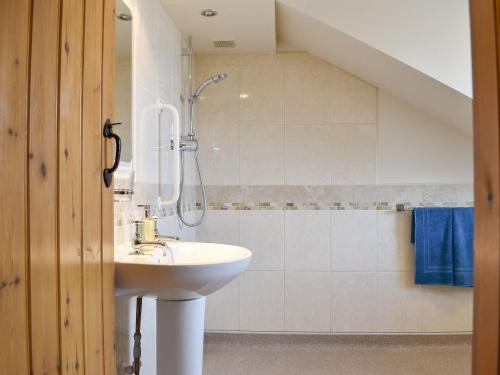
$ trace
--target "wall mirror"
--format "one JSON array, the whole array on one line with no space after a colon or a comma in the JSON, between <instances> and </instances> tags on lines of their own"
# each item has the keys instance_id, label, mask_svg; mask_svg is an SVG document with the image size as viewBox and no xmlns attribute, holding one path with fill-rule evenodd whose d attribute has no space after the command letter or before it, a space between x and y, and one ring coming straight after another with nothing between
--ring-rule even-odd
<instances>
[{"instance_id":1,"label":"wall mirror","mask_svg":"<svg viewBox=\"0 0 500 375\"><path fill-rule=\"evenodd\" d=\"M116 0L116 28L115 61L116 67L115 74L115 101L113 122L122 123L113 130L119 135L122 140L122 149L120 166L116 175L115 184L115 193L118 199L125 198L133 193L133 182L134 178L132 165L133 149L133 139L132 120L133 116L132 109L132 38L133 32L132 11L124 0Z\"/></svg>"}]
</instances>

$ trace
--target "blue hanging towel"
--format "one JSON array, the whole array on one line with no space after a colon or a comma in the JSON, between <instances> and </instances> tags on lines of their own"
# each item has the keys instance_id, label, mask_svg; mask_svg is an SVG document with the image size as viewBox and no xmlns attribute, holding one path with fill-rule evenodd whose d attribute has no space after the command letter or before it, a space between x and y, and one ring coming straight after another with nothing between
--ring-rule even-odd
<instances>
[{"instance_id":1,"label":"blue hanging towel","mask_svg":"<svg viewBox=\"0 0 500 375\"><path fill-rule=\"evenodd\" d=\"M414 208L412 219L412 242L415 246L415 284L430 284L464 286L472 287L473 283L473 208L465 207L450 208L444 207L430 207L426 208Z\"/></svg>"}]
</instances>

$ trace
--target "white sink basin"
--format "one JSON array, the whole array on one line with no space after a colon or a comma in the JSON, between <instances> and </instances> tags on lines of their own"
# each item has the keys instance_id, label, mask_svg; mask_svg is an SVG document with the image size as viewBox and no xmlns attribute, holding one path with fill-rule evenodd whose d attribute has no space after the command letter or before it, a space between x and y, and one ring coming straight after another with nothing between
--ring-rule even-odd
<instances>
[{"instance_id":1,"label":"white sink basin","mask_svg":"<svg viewBox=\"0 0 500 375\"><path fill-rule=\"evenodd\" d=\"M116 295L128 294L155 297L161 300L187 300L203 297L215 292L237 276L248 266L251 256L251 252L243 247L227 245L207 243L168 241L169 246L172 250L167 252L165 257L163 249L157 248L146 255L130 255L133 251L132 247L128 245L117 247L115 254L115 273Z\"/></svg>"},{"instance_id":2,"label":"white sink basin","mask_svg":"<svg viewBox=\"0 0 500 375\"><path fill-rule=\"evenodd\" d=\"M131 246L121 246L115 249L115 282L117 295L131 295L156 297L157 374L194 375L202 375L205 304L205 297L221 288L241 273L250 264L251 252L243 247L208 243L195 243L168 241L171 251L157 248L144 255L135 255Z\"/></svg>"}]
</instances>

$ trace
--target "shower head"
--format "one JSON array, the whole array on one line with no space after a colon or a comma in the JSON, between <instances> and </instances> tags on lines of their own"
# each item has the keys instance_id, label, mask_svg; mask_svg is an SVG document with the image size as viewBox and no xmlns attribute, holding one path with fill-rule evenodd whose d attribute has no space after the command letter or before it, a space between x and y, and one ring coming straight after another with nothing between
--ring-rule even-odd
<instances>
[{"instance_id":1,"label":"shower head","mask_svg":"<svg viewBox=\"0 0 500 375\"><path fill-rule=\"evenodd\" d=\"M213 83L217 83L227 78L227 74L225 73L221 73L223 74L218 74L207 79L203 82L200 85L195 91L191 97L195 99L199 97L199 96L204 90L207 86Z\"/></svg>"}]
</instances>

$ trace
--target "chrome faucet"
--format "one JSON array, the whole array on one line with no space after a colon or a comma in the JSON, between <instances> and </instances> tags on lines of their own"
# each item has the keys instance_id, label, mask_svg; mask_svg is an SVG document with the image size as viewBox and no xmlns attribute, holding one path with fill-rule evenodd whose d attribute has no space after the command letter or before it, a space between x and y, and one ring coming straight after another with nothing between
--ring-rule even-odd
<instances>
[{"instance_id":1,"label":"chrome faucet","mask_svg":"<svg viewBox=\"0 0 500 375\"><path fill-rule=\"evenodd\" d=\"M135 234L133 243L136 253L141 254L145 253L139 248L143 245L150 245L162 247L165 255L166 255L166 249L171 250L166 240L180 240L180 237L176 236L161 236L158 231L157 226L158 217L154 216L150 218L150 205L138 205L138 207L143 207L145 212L143 219L134 221L135 227Z\"/></svg>"},{"instance_id":2,"label":"chrome faucet","mask_svg":"<svg viewBox=\"0 0 500 375\"><path fill-rule=\"evenodd\" d=\"M158 239L148 240L143 239L142 233L140 233L144 231L142 229L144 226L144 221L142 220L136 220L134 221L135 225L135 231L134 244L135 246L146 245L151 245L168 246L166 242Z\"/></svg>"}]
</instances>

